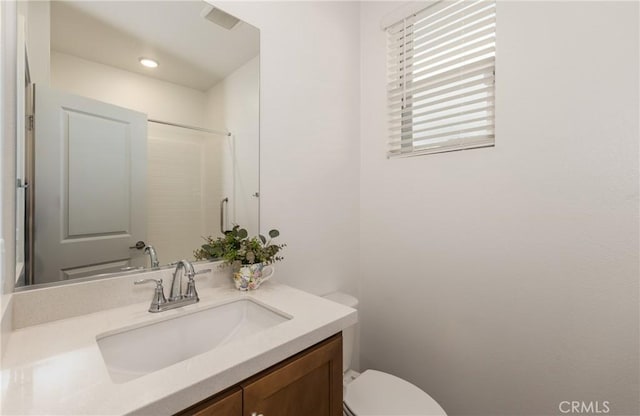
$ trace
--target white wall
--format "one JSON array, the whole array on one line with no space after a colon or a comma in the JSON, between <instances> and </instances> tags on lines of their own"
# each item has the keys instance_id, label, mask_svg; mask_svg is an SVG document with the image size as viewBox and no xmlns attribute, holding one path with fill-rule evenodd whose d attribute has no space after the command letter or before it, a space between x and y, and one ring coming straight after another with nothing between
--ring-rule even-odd
<instances>
[{"instance_id":1,"label":"white wall","mask_svg":"<svg viewBox=\"0 0 640 416\"><path fill-rule=\"evenodd\" d=\"M230 131L233 136L229 140L233 147L233 151L223 153L232 156L223 161L227 166L222 170L235 172L231 179L232 183L226 184L226 196L230 197L229 208L229 223L226 227L231 227L231 223L236 223L247 229L252 236L258 234L259 199L253 195L259 191L259 156L260 144L259 140L260 120L259 113L260 93L260 57L256 56L207 91L206 96L205 118L209 128ZM219 224L216 224L214 231L219 231Z\"/></svg>"},{"instance_id":2,"label":"white wall","mask_svg":"<svg viewBox=\"0 0 640 416\"><path fill-rule=\"evenodd\" d=\"M13 291L15 279L15 154L17 85L16 80L16 21L17 11L15 2L3 2L0 6L0 83L0 132L1 136L0 149L0 200L2 209L0 215L0 294L7 294Z\"/></svg>"},{"instance_id":3,"label":"white wall","mask_svg":"<svg viewBox=\"0 0 640 416\"><path fill-rule=\"evenodd\" d=\"M450 415L557 415L560 400L610 401L611 415L639 415L638 255L639 251L638 194L638 70L638 2L498 2L496 148L386 160L385 39L379 23L398 3L362 3L361 25L362 69L361 110L361 282L362 366L389 371L417 384L436 398Z\"/></svg>"},{"instance_id":4,"label":"white wall","mask_svg":"<svg viewBox=\"0 0 640 416\"><path fill-rule=\"evenodd\" d=\"M224 10L258 27L261 32L260 153L261 231L277 228L281 231L281 241L289 244L284 253L285 260L276 266L275 279L318 294L340 289L355 293L358 270L359 132L358 120L359 94L359 4L350 2L212 2Z\"/></svg>"},{"instance_id":5,"label":"white wall","mask_svg":"<svg viewBox=\"0 0 640 416\"><path fill-rule=\"evenodd\" d=\"M50 1L16 1L17 15L22 16L25 20L25 33L30 71L31 82L44 85L49 85L50 81Z\"/></svg>"},{"instance_id":6,"label":"white wall","mask_svg":"<svg viewBox=\"0 0 640 416\"><path fill-rule=\"evenodd\" d=\"M50 49L50 26L51 24L50 1L18 1L18 7L22 8L27 21L27 40L31 79L32 83L49 85L50 81L51 62Z\"/></svg>"},{"instance_id":7,"label":"white wall","mask_svg":"<svg viewBox=\"0 0 640 416\"><path fill-rule=\"evenodd\" d=\"M205 94L200 91L126 71L73 56L54 51L51 55L51 86L57 89L146 113L149 118L172 122L199 126L203 125L204 117Z\"/></svg>"}]
</instances>

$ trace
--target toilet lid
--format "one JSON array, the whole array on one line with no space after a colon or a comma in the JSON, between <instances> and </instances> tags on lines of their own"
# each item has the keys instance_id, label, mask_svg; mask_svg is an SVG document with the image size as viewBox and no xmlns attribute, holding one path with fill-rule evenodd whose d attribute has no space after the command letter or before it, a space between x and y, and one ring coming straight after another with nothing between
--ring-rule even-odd
<instances>
[{"instance_id":1,"label":"toilet lid","mask_svg":"<svg viewBox=\"0 0 640 416\"><path fill-rule=\"evenodd\" d=\"M439 404L426 393L411 383L392 375L374 370L367 370L346 386L344 401L353 414L360 416L439 416L447 416Z\"/></svg>"}]
</instances>

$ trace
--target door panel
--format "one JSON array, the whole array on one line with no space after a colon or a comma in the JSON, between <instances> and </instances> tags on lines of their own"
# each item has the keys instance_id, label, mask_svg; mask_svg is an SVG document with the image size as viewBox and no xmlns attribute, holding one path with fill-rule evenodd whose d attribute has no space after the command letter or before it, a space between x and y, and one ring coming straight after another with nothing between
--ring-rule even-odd
<instances>
[{"instance_id":1,"label":"door panel","mask_svg":"<svg viewBox=\"0 0 640 416\"><path fill-rule=\"evenodd\" d=\"M138 263L142 256L142 251L128 248L140 240L146 240L146 166L147 162L146 129L146 115L127 109L83 97L57 91L36 85L35 124L35 168L34 283L43 283L67 279L82 275L91 270L93 274L113 272L116 264L126 266Z\"/></svg>"},{"instance_id":2,"label":"door panel","mask_svg":"<svg viewBox=\"0 0 640 416\"><path fill-rule=\"evenodd\" d=\"M130 161L128 125L118 120L111 120L87 114L82 114L68 111L66 115L68 124L63 134L67 139L68 167L67 171L68 191L68 212L62 216L68 218L67 238L116 234L126 234L130 227L129 205L130 183Z\"/></svg>"}]
</instances>

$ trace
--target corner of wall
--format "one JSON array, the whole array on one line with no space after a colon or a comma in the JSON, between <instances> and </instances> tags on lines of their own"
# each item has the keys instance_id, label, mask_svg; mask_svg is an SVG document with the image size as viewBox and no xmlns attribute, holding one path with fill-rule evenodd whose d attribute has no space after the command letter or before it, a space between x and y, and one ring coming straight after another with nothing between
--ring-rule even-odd
<instances>
[{"instance_id":1,"label":"corner of wall","mask_svg":"<svg viewBox=\"0 0 640 416\"><path fill-rule=\"evenodd\" d=\"M16 2L9 2L5 1L0 3L0 17L1 21L0 42L1 46L0 61L0 124L1 128L0 153L0 175L1 179L0 192L1 209L0 214L0 227L1 237L4 242L2 246L0 257L0 294L12 293L14 287L15 261L15 250L11 242L15 241L15 229L14 225L15 211L15 156L16 118L16 60L17 40L16 36L17 24L17 13Z\"/></svg>"}]
</instances>

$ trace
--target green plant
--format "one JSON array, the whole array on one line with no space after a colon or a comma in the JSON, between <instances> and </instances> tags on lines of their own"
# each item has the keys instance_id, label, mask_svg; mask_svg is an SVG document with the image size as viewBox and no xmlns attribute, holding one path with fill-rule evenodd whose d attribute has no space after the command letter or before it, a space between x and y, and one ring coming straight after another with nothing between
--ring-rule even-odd
<instances>
[{"instance_id":1,"label":"green plant","mask_svg":"<svg viewBox=\"0 0 640 416\"><path fill-rule=\"evenodd\" d=\"M287 244L273 244L271 240L279 236L279 231L274 229L269 231L269 239L262 235L255 237L249 237L247 230L242 228L238 225L234 225L233 230L226 231L224 237L219 237L214 239L210 236L205 238L206 244L204 244L198 249L194 251L194 255L197 260L209 259L214 258L223 260L225 264L229 264L235 267L257 263L271 264L284 258L277 255Z\"/></svg>"}]
</instances>

